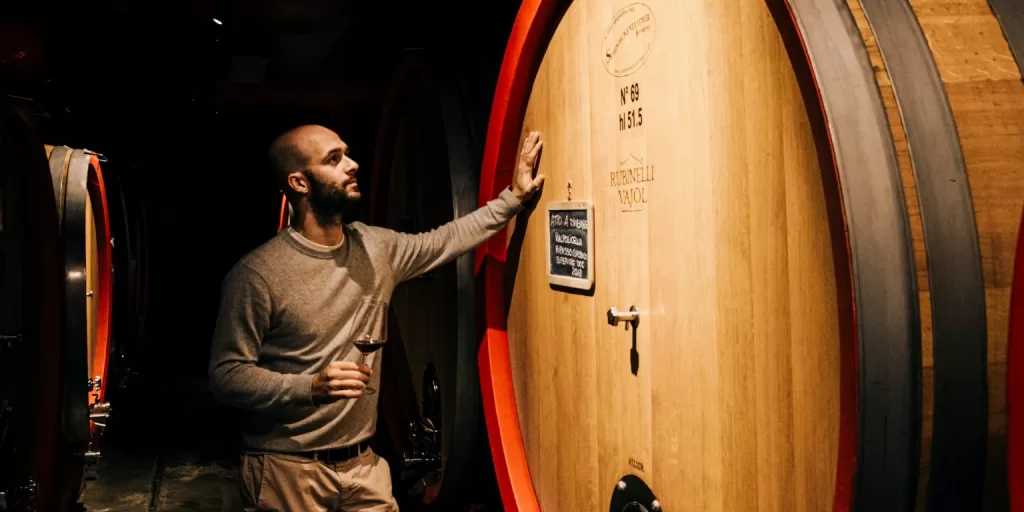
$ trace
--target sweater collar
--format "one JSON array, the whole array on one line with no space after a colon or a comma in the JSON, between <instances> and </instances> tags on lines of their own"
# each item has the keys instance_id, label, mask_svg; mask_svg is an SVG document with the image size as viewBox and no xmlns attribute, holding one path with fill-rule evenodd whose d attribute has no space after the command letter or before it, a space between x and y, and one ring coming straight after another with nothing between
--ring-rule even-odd
<instances>
[{"instance_id":1,"label":"sweater collar","mask_svg":"<svg viewBox=\"0 0 1024 512\"><path fill-rule=\"evenodd\" d=\"M303 253L313 257L326 259L333 258L341 254L345 247L350 234L347 226L343 227L345 235L341 243L335 246L325 246L311 241L289 225L283 232L285 240L296 249Z\"/></svg>"}]
</instances>

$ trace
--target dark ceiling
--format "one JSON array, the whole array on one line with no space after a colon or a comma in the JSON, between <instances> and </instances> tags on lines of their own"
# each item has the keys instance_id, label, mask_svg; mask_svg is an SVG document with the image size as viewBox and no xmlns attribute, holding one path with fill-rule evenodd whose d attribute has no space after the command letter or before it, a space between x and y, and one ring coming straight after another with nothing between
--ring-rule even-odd
<instances>
[{"instance_id":1,"label":"dark ceiling","mask_svg":"<svg viewBox=\"0 0 1024 512\"><path fill-rule=\"evenodd\" d=\"M201 118L246 110L251 115L304 115L365 120L375 114L395 66L410 52L428 51L495 77L519 2L508 0L453 0L438 2L403 0L163 0L7 1L0 9L0 93L32 99L33 108L45 113L47 122L71 143L98 144L72 125L112 123L139 127L132 134L151 128L153 118L175 117L183 123L202 123Z\"/></svg>"}]
</instances>

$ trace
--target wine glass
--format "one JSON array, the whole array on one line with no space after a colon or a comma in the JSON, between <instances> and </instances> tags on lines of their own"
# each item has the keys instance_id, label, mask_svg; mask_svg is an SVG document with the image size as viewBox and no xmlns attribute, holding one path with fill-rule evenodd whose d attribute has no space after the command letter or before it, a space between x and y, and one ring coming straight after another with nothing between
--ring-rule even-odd
<instances>
[{"instance_id":1,"label":"wine glass","mask_svg":"<svg viewBox=\"0 0 1024 512\"><path fill-rule=\"evenodd\" d=\"M382 300L373 298L364 298L361 302L355 316L355 326L352 339L353 343L362 354L361 363L365 364L367 355L381 349L386 342L387 336L387 321L388 303ZM375 394L377 390L371 386L367 385L362 392L367 395Z\"/></svg>"}]
</instances>

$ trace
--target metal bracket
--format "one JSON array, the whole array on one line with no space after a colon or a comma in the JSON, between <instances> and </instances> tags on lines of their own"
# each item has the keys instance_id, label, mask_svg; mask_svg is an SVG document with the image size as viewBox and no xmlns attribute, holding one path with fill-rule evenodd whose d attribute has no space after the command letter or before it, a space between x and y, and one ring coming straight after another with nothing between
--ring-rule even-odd
<instances>
[{"instance_id":1,"label":"metal bracket","mask_svg":"<svg viewBox=\"0 0 1024 512\"><path fill-rule=\"evenodd\" d=\"M34 479L30 478L27 483L22 486L0 492L0 512L11 511L31 511L35 510L33 504L36 498L37 492L37 485Z\"/></svg>"},{"instance_id":2,"label":"metal bracket","mask_svg":"<svg viewBox=\"0 0 1024 512\"><path fill-rule=\"evenodd\" d=\"M7 334L0 334L0 349L10 349L14 348L15 344L23 341L23 335L21 334L5 335Z\"/></svg>"},{"instance_id":3,"label":"metal bracket","mask_svg":"<svg viewBox=\"0 0 1024 512\"><path fill-rule=\"evenodd\" d=\"M623 477L616 483L616 487L613 492L609 512L662 512L662 506L648 485L637 476L631 474Z\"/></svg>"},{"instance_id":4,"label":"metal bracket","mask_svg":"<svg viewBox=\"0 0 1024 512\"><path fill-rule=\"evenodd\" d=\"M108 420L112 412L112 408L108 402L94 404L90 408L90 420L97 426L99 431L105 429Z\"/></svg>"},{"instance_id":5,"label":"metal bracket","mask_svg":"<svg viewBox=\"0 0 1024 512\"><path fill-rule=\"evenodd\" d=\"M621 312L615 307L610 308L607 313L608 324L612 326L617 326L619 322L628 322L628 325L632 325L635 330L639 323L639 316L637 308L634 306L630 306L629 312Z\"/></svg>"},{"instance_id":6,"label":"metal bracket","mask_svg":"<svg viewBox=\"0 0 1024 512\"><path fill-rule=\"evenodd\" d=\"M96 451L87 451L84 456L85 460L85 464L89 466L95 465L99 463L102 457L100 452Z\"/></svg>"},{"instance_id":7,"label":"metal bracket","mask_svg":"<svg viewBox=\"0 0 1024 512\"><path fill-rule=\"evenodd\" d=\"M108 159L103 154L90 150L86 148L82 150L87 154L91 155L96 156L98 160L102 163L104 163L108 162Z\"/></svg>"},{"instance_id":8,"label":"metal bracket","mask_svg":"<svg viewBox=\"0 0 1024 512\"><path fill-rule=\"evenodd\" d=\"M409 432L408 443L411 448L403 453L401 463L401 480L417 482L409 488L409 496L423 493L426 487L438 484L443 476L442 463L442 417L440 385L433 362L428 362L423 379L423 391L421 419L409 423Z\"/></svg>"}]
</instances>

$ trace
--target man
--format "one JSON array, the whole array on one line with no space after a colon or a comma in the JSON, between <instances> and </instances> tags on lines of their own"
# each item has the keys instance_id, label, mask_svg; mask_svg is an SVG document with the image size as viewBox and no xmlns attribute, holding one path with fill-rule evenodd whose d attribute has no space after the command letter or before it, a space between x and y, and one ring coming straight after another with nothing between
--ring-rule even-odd
<instances>
[{"instance_id":1,"label":"man","mask_svg":"<svg viewBox=\"0 0 1024 512\"><path fill-rule=\"evenodd\" d=\"M335 132L320 126L302 126L284 133L271 146L270 155L277 177L293 208L292 226L243 257L225 276L209 366L211 389L218 400L245 410L243 433L245 451L241 459L240 488L248 510L298 511L398 511L392 492L389 465L368 447L377 418L377 394L362 394L367 383L379 388L379 362L372 369L357 362L360 356L349 337L359 300L368 297L389 301L396 285L448 262L480 245L508 223L540 188L545 177L533 173L541 143L537 133L526 136L511 186L481 209L424 234L405 234L360 223L343 223L344 215L361 197L355 174L360 166L348 156L348 147Z\"/></svg>"}]
</instances>

